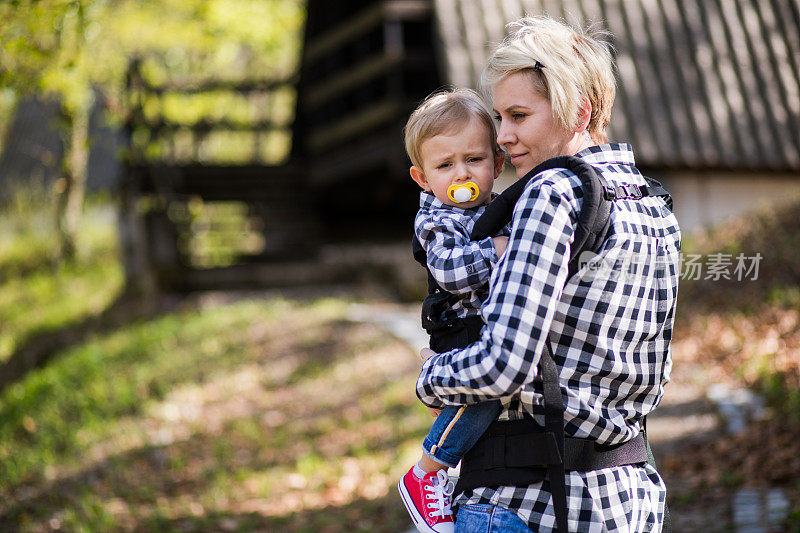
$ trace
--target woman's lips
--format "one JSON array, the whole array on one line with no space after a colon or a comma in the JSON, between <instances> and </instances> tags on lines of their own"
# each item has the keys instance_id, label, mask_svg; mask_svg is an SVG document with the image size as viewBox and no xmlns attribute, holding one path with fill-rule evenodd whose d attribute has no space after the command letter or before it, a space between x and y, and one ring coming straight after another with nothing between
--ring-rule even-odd
<instances>
[{"instance_id":1,"label":"woman's lips","mask_svg":"<svg viewBox=\"0 0 800 533\"><path fill-rule=\"evenodd\" d=\"M524 153L520 154L509 154L510 164L514 165L519 161L525 156L527 155L527 153Z\"/></svg>"}]
</instances>

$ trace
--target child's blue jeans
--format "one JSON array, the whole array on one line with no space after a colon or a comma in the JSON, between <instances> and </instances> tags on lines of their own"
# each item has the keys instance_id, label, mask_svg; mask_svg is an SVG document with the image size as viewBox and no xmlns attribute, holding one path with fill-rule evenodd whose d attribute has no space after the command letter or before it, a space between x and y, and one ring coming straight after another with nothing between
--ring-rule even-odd
<instances>
[{"instance_id":1,"label":"child's blue jeans","mask_svg":"<svg viewBox=\"0 0 800 533\"><path fill-rule=\"evenodd\" d=\"M450 467L455 467L462 457L475 443L499 414L501 409L501 403L498 399L471 405L456 407L445 407L436 419L429 433L423 443L423 450L425 454L439 462Z\"/></svg>"}]
</instances>

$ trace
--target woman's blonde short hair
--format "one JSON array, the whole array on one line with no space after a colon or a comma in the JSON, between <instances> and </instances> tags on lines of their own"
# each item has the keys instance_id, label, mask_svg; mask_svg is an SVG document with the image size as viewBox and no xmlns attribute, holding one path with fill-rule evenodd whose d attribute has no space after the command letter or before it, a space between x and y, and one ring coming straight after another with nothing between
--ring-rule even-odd
<instances>
[{"instance_id":1,"label":"woman's blonde short hair","mask_svg":"<svg viewBox=\"0 0 800 533\"><path fill-rule=\"evenodd\" d=\"M607 142L606 128L609 122L615 95L615 80L613 70L612 45L606 40L611 34L594 26L580 28L543 16L523 17L507 25L509 34L490 57L482 74L481 85L488 93L493 85L509 74L522 71L528 73L534 90L550 101L554 119L569 129L576 127L583 98L587 97L591 105L591 116L587 128L594 142L600 143Z\"/></svg>"},{"instance_id":2,"label":"woman's blonde short hair","mask_svg":"<svg viewBox=\"0 0 800 533\"><path fill-rule=\"evenodd\" d=\"M413 165L422 169L421 146L424 141L437 135L454 132L466 125L472 120L476 119L485 126L493 153L498 153L500 149L496 139L496 129L491 115L478 94L470 89L459 88L442 90L430 94L415 110L409 117L404 130L406 151Z\"/></svg>"}]
</instances>

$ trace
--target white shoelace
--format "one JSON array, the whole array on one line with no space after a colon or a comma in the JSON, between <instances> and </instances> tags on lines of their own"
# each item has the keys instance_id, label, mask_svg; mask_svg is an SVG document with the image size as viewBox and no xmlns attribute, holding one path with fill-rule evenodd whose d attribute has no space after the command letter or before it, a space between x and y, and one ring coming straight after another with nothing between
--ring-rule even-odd
<instances>
[{"instance_id":1,"label":"white shoelace","mask_svg":"<svg viewBox=\"0 0 800 533\"><path fill-rule=\"evenodd\" d=\"M431 517L438 516L444 517L452 515L451 504L451 497L454 490L454 485L444 470L439 470L435 479L433 484L425 485L424 488L427 492L425 498L431 500L435 500L427 503L427 507L435 510L429 513Z\"/></svg>"}]
</instances>

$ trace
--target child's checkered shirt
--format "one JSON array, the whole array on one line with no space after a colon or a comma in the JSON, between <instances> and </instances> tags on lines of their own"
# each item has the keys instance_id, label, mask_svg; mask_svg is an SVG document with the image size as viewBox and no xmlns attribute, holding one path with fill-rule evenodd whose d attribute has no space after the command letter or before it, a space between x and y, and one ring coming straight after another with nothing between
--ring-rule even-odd
<instances>
[{"instance_id":1,"label":"child's checkered shirt","mask_svg":"<svg viewBox=\"0 0 800 533\"><path fill-rule=\"evenodd\" d=\"M488 283L492 268L499 261L491 236L479 241L471 241L470 236L475 222L485 210L485 205L466 209L444 204L433 195L426 192L420 192L420 207L415 217L414 226L415 234L426 253L428 270L443 289L458 296L451 309L445 310L444 320L449 322L455 319L478 315L482 304L488 296ZM507 227L503 235L508 235Z\"/></svg>"}]
</instances>

